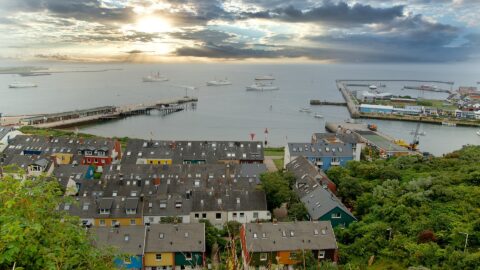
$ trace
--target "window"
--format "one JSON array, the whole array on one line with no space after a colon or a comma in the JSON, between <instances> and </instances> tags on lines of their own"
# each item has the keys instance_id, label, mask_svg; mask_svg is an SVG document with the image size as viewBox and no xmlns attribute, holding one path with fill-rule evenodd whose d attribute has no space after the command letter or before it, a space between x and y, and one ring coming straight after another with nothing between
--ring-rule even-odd
<instances>
[{"instance_id":1,"label":"window","mask_svg":"<svg viewBox=\"0 0 480 270\"><path fill-rule=\"evenodd\" d=\"M124 264L130 264L131 263L131 259L132 258L128 257L124 259Z\"/></svg>"},{"instance_id":2,"label":"window","mask_svg":"<svg viewBox=\"0 0 480 270\"><path fill-rule=\"evenodd\" d=\"M103 219L102 218L99 222L100 226L105 226L105 220Z\"/></svg>"},{"instance_id":3,"label":"window","mask_svg":"<svg viewBox=\"0 0 480 270\"><path fill-rule=\"evenodd\" d=\"M188 260L192 260L192 253L190 252L186 252L185 255L185 259Z\"/></svg>"},{"instance_id":4,"label":"window","mask_svg":"<svg viewBox=\"0 0 480 270\"><path fill-rule=\"evenodd\" d=\"M244 213L242 211L240 214L241 219L242 218L244 217Z\"/></svg>"},{"instance_id":5,"label":"window","mask_svg":"<svg viewBox=\"0 0 480 270\"><path fill-rule=\"evenodd\" d=\"M70 203L65 203L64 208L64 210L69 210L70 208Z\"/></svg>"},{"instance_id":6,"label":"window","mask_svg":"<svg viewBox=\"0 0 480 270\"><path fill-rule=\"evenodd\" d=\"M253 214L253 218L256 219L258 219L258 212L254 212Z\"/></svg>"},{"instance_id":7,"label":"window","mask_svg":"<svg viewBox=\"0 0 480 270\"><path fill-rule=\"evenodd\" d=\"M207 218L207 214L206 213L202 213L202 219L206 219Z\"/></svg>"},{"instance_id":8,"label":"window","mask_svg":"<svg viewBox=\"0 0 480 270\"><path fill-rule=\"evenodd\" d=\"M297 255L296 252L290 252L289 257L290 260L296 260L297 259Z\"/></svg>"},{"instance_id":9,"label":"window","mask_svg":"<svg viewBox=\"0 0 480 270\"><path fill-rule=\"evenodd\" d=\"M263 239L267 238L267 235L264 231L262 234L262 238L265 238Z\"/></svg>"},{"instance_id":10,"label":"window","mask_svg":"<svg viewBox=\"0 0 480 270\"><path fill-rule=\"evenodd\" d=\"M220 217L222 216L221 213L216 213L216 218L217 220L222 218Z\"/></svg>"},{"instance_id":11,"label":"window","mask_svg":"<svg viewBox=\"0 0 480 270\"><path fill-rule=\"evenodd\" d=\"M295 235L293 230L291 230L290 233L290 237L294 237L294 235Z\"/></svg>"},{"instance_id":12,"label":"window","mask_svg":"<svg viewBox=\"0 0 480 270\"><path fill-rule=\"evenodd\" d=\"M236 219L237 217L237 213L233 213L233 218Z\"/></svg>"},{"instance_id":13,"label":"window","mask_svg":"<svg viewBox=\"0 0 480 270\"><path fill-rule=\"evenodd\" d=\"M314 235L318 235L319 233L318 229L314 229Z\"/></svg>"},{"instance_id":14,"label":"window","mask_svg":"<svg viewBox=\"0 0 480 270\"><path fill-rule=\"evenodd\" d=\"M162 259L162 254L156 254L156 261L161 261Z\"/></svg>"},{"instance_id":15,"label":"window","mask_svg":"<svg viewBox=\"0 0 480 270\"><path fill-rule=\"evenodd\" d=\"M324 259L325 257L325 251L324 250L320 250L318 254L318 258L320 259Z\"/></svg>"},{"instance_id":16,"label":"window","mask_svg":"<svg viewBox=\"0 0 480 270\"><path fill-rule=\"evenodd\" d=\"M268 254L266 253L261 253L260 256L260 261L267 261L268 257Z\"/></svg>"},{"instance_id":17,"label":"window","mask_svg":"<svg viewBox=\"0 0 480 270\"><path fill-rule=\"evenodd\" d=\"M115 226L117 222L117 220L112 220L111 222L111 226Z\"/></svg>"},{"instance_id":18,"label":"window","mask_svg":"<svg viewBox=\"0 0 480 270\"><path fill-rule=\"evenodd\" d=\"M286 236L286 232L284 229L282 232L282 237L286 237L287 235Z\"/></svg>"},{"instance_id":19,"label":"window","mask_svg":"<svg viewBox=\"0 0 480 270\"><path fill-rule=\"evenodd\" d=\"M130 221L130 225L136 225L136 220L135 219L131 219Z\"/></svg>"},{"instance_id":20,"label":"window","mask_svg":"<svg viewBox=\"0 0 480 270\"><path fill-rule=\"evenodd\" d=\"M160 204L160 206L158 206L162 209L165 209L167 205L166 201L161 201Z\"/></svg>"},{"instance_id":21,"label":"window","mask_svg":"<svg viewBox=\"0 0 480 270\"><path fill-rule=\"evenodd\" d=\"M159 233L159 239L164 239L164 233Z\"/></svg>"},{"instance_id":22,"label":"window","mask_svg":"<svg viewBox=\"0 0 480 270\"><path fill-rule=\"evenodd\" d=\"M185 232L184 237L187 238L188 238L189 234L188 232Z\"/></svg>"},{"instance_id":23,"label":"window","mask_svg":"<svg viewBox=\"0 0 480 270\"><path fill-rule=\"evenodd\" d=\"M125 242L128 242L130 238L129 239L129 234L125 234L124 237Z\"/></svg>"},{"instance_id":24,"label":"window","mask_svg":"<svg viewBox=\"0 0 480 270\"><path fill-rule=\"evenodd\" d=\"M257 233L253 233L253 238L255 239L259 238L258 237Z\"/></svg>"},{"instance_id":25,"label":"window","mask_svg":"<svg viewBox=\"0 0 480 270\"><path fill-rule=\"evenodd\" d=\"M199 219L199 214L197 212L195 215L195 219Z\"/></svg>"},{"instance_id":26,"label":"window","mask_svg":"<svg viewBox=\"0 0 480 270\"><path fill-rule=\"evenodd\" d=\"M341 213L332 213L332 218L339 219L337 218L341 218Z\"/></svg>"}]
</instances>

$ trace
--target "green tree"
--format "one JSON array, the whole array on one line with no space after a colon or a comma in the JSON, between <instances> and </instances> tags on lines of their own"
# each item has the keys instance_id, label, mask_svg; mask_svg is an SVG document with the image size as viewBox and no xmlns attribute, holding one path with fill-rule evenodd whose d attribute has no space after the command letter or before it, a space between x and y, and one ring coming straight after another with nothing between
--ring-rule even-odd
<instances>
[{"instance_id":1,"label":"green tree","mask_svg":"<svg viewBox=\"0 0 480 270\"><path fill-rule=\"evenodd\" d=\"M55 209L64 200L61 189L57 181L48 181L41 177L34 180L28 179L20 181L10 176L4 176L0 181L0 269L10 269L14 266L19 269L113 269L113 254L109 251L96 249L92 246L90 238L84 228L81 227L79 218L70 216L63 212Z\"/></svg>"}]
</instances>

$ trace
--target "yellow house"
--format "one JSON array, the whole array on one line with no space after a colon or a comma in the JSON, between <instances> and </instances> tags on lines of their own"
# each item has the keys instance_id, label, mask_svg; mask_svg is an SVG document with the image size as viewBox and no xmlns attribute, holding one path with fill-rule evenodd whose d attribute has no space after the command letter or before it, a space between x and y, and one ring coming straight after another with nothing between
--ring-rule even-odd
<instances>
[{"instance_id":1,"label":"yellow house","mask_svg":"<svg viewBox=\"0 0 480 270\"><path fill-rule=\"evenodd\" d=\"M104 227L111 227L115 225L115 224L119 224L121 226L128 226L141 225L143 224L142 219L141 217L121 218L103 218L99 217L101 218L95 218L94 220L94 224L95 226Z\"/></svg>"},{"instance_id":2,"label":"yellow house","mask_svg":"<svg viewBox=\"0 0 480 270\"><path fill-rule=\"evenodd\" d=\"M172 160L170 159L146 159L146 164L163 165L170 165L172 164Z\"/></svg>"},{"instance_id":3,"label":"yellow house","mask_svg":"<svg viewBox=\"0 0 480 270\"><path fill-rule=\"evenodd\" d=\"M151 252L146 252L144 256L144 263L145 269L151 269L151 267L166 266L173 266L174 264L174 253L172 252L157 252L159 253Z\"/></svg>"},{"instance_id":4,"label":"yellow house","mask_svg":"<svg viewBox=\"0 0 480 270\"><path fill-rule=\"evenodd\" d=\"M54 157L55 157L57 165L58 164L63 164L61 165L70 164L72 162L73 158L73 154L69 153L55 153L51 155Z\"/></svg>"}]
</instances>

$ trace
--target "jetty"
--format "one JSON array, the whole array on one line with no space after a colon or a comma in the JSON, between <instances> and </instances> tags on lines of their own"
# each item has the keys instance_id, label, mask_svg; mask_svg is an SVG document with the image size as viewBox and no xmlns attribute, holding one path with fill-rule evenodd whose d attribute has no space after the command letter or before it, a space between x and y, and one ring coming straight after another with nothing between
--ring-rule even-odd
<instances>
[{"instance_id":1,"label":"jetty","mask_svg":"<svg viewBox=\"0 0 480 270\"><path fill-rule=\"evenodd\" d=\"M310 100L310 105L318 105L335 106L347 106L347 103L345 102L339 102L329 101L323 100L325 101L319 100Z\"/></svg>"},{"instance_id":2,"label":"jetty","mask_svg":"<svg viewBox=\"0 0 480 270\"><path fill-rule=\"evenodd\" d=\"M358 105L354 100L355 100L352 96L350 90L349 92L346 86L342 80L337 80L336 82L337 88L341 93L346 103L346 105L352 118L359 118L360 116Z\"/></svg>"},{"instance_id":3,"label":"jetty","mask_svg":"<svg viewBox=\"0 0 480 270\"><path fill-rule=\"evenodd\" d=\"M71 127L93 122L117 119L135 115L148 115L154 110L159 111L162 116L181 111L186 109L189 104L195 103L199 100L195 97L191 97L185 96L185 97L165 99L148 103L132 104L117 106L106 106L56 113L44 114L40 114L29 116L7 116L1 117L9 119L8 123L11 125L30 126L42 128L48 128Z\"/></svg>"}]
</instances>

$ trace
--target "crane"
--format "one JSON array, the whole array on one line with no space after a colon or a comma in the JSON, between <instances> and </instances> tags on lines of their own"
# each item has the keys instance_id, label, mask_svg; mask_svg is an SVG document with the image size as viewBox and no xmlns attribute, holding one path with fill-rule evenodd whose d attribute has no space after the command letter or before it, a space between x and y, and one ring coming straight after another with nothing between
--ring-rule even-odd
<instances>
[{"instance_id":1,"label":"crane","mask_svg":"<svg viewBox=\"0 0 480 270\"><path fill-rule=\"evenodd\" d=\"M408 148L413 151L416 151L418 147L419 143L419 133L421 122L418 122L415 132L413 135L413 139Z\"/></svg>"}]
</instances>

